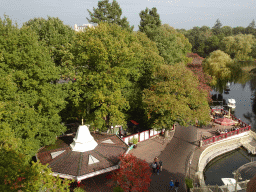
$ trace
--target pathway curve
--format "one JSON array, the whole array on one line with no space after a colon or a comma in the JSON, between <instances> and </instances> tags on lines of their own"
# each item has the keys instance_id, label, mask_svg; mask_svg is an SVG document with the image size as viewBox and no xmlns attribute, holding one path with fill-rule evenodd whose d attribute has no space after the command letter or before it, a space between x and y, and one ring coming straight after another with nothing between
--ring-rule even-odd
<instances>
[{"instance_id":1,"label":"pathway curve","mask_svg":"<svg viewBox=\"0 0 256 192\"><path fill-rule=\"evenodd\" d=\"M192 156L194 151L197 146L197 130L194 126L185 127L177 125L175 130L174 135L172 133L172 138L169 142L164 145L161 144L162 139L161 137L145 141L139 144L137 149L131 151L135 156L141 159L146 160L150 165L152 162L154 157L157 156L162 160L163 164L163 169L160 175L152 174L151 178L152 180L149 189L150 192L169 191L168 186L169 188L169 183L170 179L177 179L180 181L180 185L179 192L185 192L185 170L188 170L187 165L189 157Z\"/></svg>"}]
</instances>

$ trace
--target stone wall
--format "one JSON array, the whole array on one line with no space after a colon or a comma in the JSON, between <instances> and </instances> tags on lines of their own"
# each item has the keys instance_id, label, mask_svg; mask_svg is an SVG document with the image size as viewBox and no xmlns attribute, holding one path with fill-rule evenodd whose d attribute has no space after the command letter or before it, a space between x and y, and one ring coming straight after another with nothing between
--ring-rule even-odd
<instances>
[{"instance_id":1,"label":"stone wall","mask_svg":"<svg viewBox=\"0 0 256 192\"><path fill-rule=\"evenodd\" d=\"M219 140L221 141L216 142L205 149L201 154L199 158L197 170L196 175L198 178L200 186L205 186L205 183L203 173L204 169L209 162L216 157L223 154L238 148L243 145L241 144L252 140L252 137L256 139L256 133L250 133L252 132L251 130L234 136L228 138L224 140Z\"/></svg>"}]
</instances>

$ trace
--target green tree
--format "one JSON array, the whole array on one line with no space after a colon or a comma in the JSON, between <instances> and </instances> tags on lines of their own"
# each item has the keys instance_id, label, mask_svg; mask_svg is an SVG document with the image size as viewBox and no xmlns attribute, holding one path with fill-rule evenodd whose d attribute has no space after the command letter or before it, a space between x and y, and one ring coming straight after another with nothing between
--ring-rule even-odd
<instances>
[{"instance_id":1,"label":"green tree","mask_svg":"<svg viewBox=\"0 0 256 192\"><path fill-rule=\"evenodd\" d=\"M149 88L151 83L152 82L154 78L154 74L157 69L157 67L163 64L164 64L164 59L160 56L159 55L158 49L156 43L150 40L145 34L141 32L136 32L136 36L139 41L139 42L143 47L144 52L143 57L141 63L140 71L139 71L141 75L138 81L134 82L132 88L128 90L127 88L126 91L126 98L127 98L129 102L130 108L127 113L127 117L128 119L132 119L144 126L145 128L151 126L151 122L149 121L148 120L146 111L142 101L142 92L145 88Z\"/></svg>"},{"instance_id":2,"label":"green tree","mask_svg":"<svg viewBox=\"0 0 256 192\"><path fill-rule=\"evenodd\" d=\"M212 28L213 33L216 35L220 34L221 32L221 27L222 25L219 19L217 19L214 26Z\"/></svg>"},{"instance_id":3,"label":"green tree","mask_svg":"<svg viewBox=\"0 0 256 192\"><path fill-rule=\"evenodd\" d=\"M203 27L203 29L202 29L198 27L193 27L193 29L189 30L186 37L188 38L190 43L191 43L192 47L192 52L195 53L199 54L199 55L204 57L205 55L204 51L206 46L205 43L207 38L209 38L212 34L211 35L211 31L208 30L207 27Z\"/></svg>"},{"instance_id":4,"label":"green tree","mask_svg":"<svg viewBox=\"0 0 256 192\"><path fill-rule=\"evenodd\" d=\"M158 31L158 30L161 25L160 15L157 12L157 10L154 6L151 10L147 8L146 7L145 11L141 11L139 15L140 15L141 21L140 19L139 31L146 33L149 38L152 39L152 37L157 35Z\"/></svg>"},{"instance_id":5,"label":"green tree","mask_svg":"<svg viewBox=\"0 0 256 192\"><path fill-rule=\"evenodd\" d=\"M251 53L253 44L255 43L255 39L254 38L251 34L247 35L240 34L238 35L226 37L222 40L221 45L222 43L222 50L231 56L231 58L234 58L238 60L247 60L250 58L249 53Z\"/></svg>"},{"instance_id":6,"label":"green tree","mask_svg":"<svg viewBox=\"0 0 256 192\"><path fill-rule=\"evenodd\" d=\"M60 179L59 177L55 177L51 175L51 170L46 166L48 165L43 165L39 162L32 162L32 165L26 162L26 158L24 154L18 153L14 150L10 148L4 147L2 145L0 152L0 190L3 191L13 192L20 191L41 191L64 192L69 192L69 185L70 181L66 179Z\"/></svg>"},{"instance_id":7,"label":"green tree","mask_svg":"<svg viewBox=\"0 0 256 192\"><path fill-rule=\"evenodd\" d=\"M254 29L256 28L255 20L253 18L253 20L249 25L248 27L250 27Z\"/></svg>"},{"instance_id":8,"label":"green tree","mask_svg":"<svg viewBox=\"0 0 256 192\"><path fill-rule=\"evenodd\" d=\"M142 65L148 61L143 61L147 52L140 43L136 36L136 33L131 33L115 24L100 23L98 27L94 29L89 29L82 33L77 33L76 42L73 50L75 58L74 63L77 68L78 77L76 82L73 85L70 95L72 102L73 109L77 111L75 114L85 118L87 123L100 130L104 130L116 125L125 125L125 113L129 108L128 96L133 93L129 90L133 87L133 84L139 80L142 75L140 71L142 69L146 71L148 67Z\"/></svg>"},{"instance_id":9,"label":"green tree","mask_svg":"<svg viewBox=\"0 0 256 192\"><path fill-rule=\"evenodd\" d=\"M233 35L244 34L245 34L245 28L241 26L233 28Z\"/></svg>"},{"instance_id":10,"label":"green tree","mask_svg":"<svg viewBox=\"0 0 256 192\"><path fill-rule=\"evenodd\" d=\"M204 56L204 57L208 57L210 53L219 49L220 47L220 42L219 38L215 35L212 36L206 39L205 43Z\"/></svg>"},{"instance_id":11,"label":"green tree","mask_svg":"<svg viewBox=\"0 0 256 192\"><path fill-rule=\"evenodd\" d=\"M223 26L221 29L221 33L225 34L223 35L226 36L231 36L232 34L232 27L228 26Z\"/></svg>"},{"instance_id":12,"label":"green tree","mask_svg":"<svg viewBox=\"0 0 256 192\"><path fill-rule=\"evenodd\" d=\"M41 18L35 18L28 21L23 24L23 27L27 27L27 26L31 27L33 31L35 31L38 36L38 41L48 48L52 59L54 62L56 66L61 67L61 73L62 77L68 77L73 70L72 63L73 56L70 51L72 44L73 44L75 31L69 26L68 25L64 25L62 21L57 17L51 17L49 15L47 19Z\"/></svg>"},{"instance_id":13,"label":"green tree","mask_svg":"<svg viewBox=\"0 0 256 192\"><path fill-rule=\"evenodd\" d=\"M122 10L119 5L115 0L111 3L109 3L109 0L104 0L102 1L98 1L98 8L93 8L93 13L87 9L90 15L91 19L88 19L87 17L88 22L92 23L96 23L98 24L101 22L115 23L130 31L133 31L134 27L135 26L130 27L129 22L128 22L126 17L125 17L121 19L122 11Z\"/></svg>"},{"instance_id":14,"label":"green tree","mask_svg":"<svg viewBox=\"0 0 256 192\"><path fill-rule=\"evenodd\" d=\"M219 80L225 80L231 77L231 74L230 67L233 63L233 62L229 55L222 51L218 50L213 52L212 52L208 58L203 61L203 66L204 72L205 72L211 76L213 76L212 77L214 81Z\"/></svg>"},{"instance_id":15,"label":"green tree","mask_svg":"<svg viewBox=\"0 0 256 192\"><path fill-rule=\"evenodd\" d=\"M253 20L245 30L246 32L246 34L251 34L255 35L256 33L255 29L256 31L256 25L254 19Z\"/></svg>"},{"instance_id":16,"label":"green tree","mask_svg":"<svg viewBox=\"0 0 256 192\"><path fill-rule=\"evenodd\" d=\"M182 34L177 32L174 28L170 27L168 24L164 24L158 29L157 30L157 34L153 35L152 34L148 35L149 38L156 43L157 47L159 51L159 55L164 58L165 62L168 64L173 65L176 63L182 62L186 63L191 60L190 59L186 57L187 53L191 52L191 44L190 44L188 39Z\"/></svg>"},{"instance_id":17,"label":"green tree","mask_svg":"<svg viewBox=\"0 0 256 192\"><path fill-rule=\"evenodd\" d=\"M189 123L194 124L197 119L206 124L210 121L209 112L209 108L207 100L207 94L205 90L199 90L198 87L199 82L196 76L182 64L178 64L174 66L166 65L160 66L155 75L155 81L152 83L150 88L144 90L143 101L147 109L148 114L148 118L153 120L154 124L153 127L157 129L163 129L170 130L176 121L181 125L188 125Z\"/></svg>"},{"instance_id":18,"label":"green tree","mask_svg":"<svg viewBox=\"0 0 256 192\"><path fill-rule=\"evenodd\" d=\"M63 109L65 105L64 99L66 95L63 91L60 85L56 85L51 83L59 78L60 71L53 63L48 50L38 42L38 37L34 31L29 27L23 27L19 30L17 26L12 25L12 21L6 15L4 20L0 19L0 53L1 57L0 62L0 100L2 104L2 115L0 127L0 142L12 145L12 140L17 140L17 150L26 155L27 160L36 153L37 150L42 146L50 144L54 142L56 137L65 131L65 127L60 124L61 120L60 116L58 115L59 111Z\"/></svg>"}]
</instances>

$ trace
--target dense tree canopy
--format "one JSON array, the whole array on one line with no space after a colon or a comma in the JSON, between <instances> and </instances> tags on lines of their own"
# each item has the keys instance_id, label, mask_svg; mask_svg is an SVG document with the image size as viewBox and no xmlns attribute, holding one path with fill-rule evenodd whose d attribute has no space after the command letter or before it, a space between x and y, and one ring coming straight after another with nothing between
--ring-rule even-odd
<instances>
[{"instance_id":1,"label":"dense tree canopy","mask_svg":"<svg viewBox=\"0 0 256 192\"><path fill-rule=\"evenodd\" d=\"M72 182L65 179L60 179L59 177L55 177L51 175L51 170L46 166L48 165L43 165L39 162L32 162L31 166L28 162L27 164L26 158L24 154L18 153L14 149L8 148L2 146L0 152L0 191L16 192L19 191L41 191L64 192L70 192L68 183Z\"/></svg>"},{"instance_id":2,"label":"dense tree canopy","mask_svg":"<svg viewBox=\"0 0 256 192\"><path fill-rule=\"evenodd\" d=\"M222 46L222 50L231 56L231 58L234 58L238 60L247 60L250 58L248 54L251 53L252 49L252 47L255 43L255 40L251 34L247 35L240 34L238 35L225 37L222 41L221 43L223 47Z\"/></svg>"},{"instance_id":3,"label":"dense tree canopy","mask_svg":"<svg viewBox=\"0 0 256 192\"><path fill-rule=\"evenodd\" d=\"M163 129L161 128L170 129L176 121L181 125L188 125L188 123L194 124L196 119L200 120L201 122L206 124L210 121L209 112L209 107L206 99L207 95L206 91L198 89L198 80L195 75L182 64L178 64L174 66L166 65L162 65L157 71L155 77L155 81L152 83L150 88L144 90L143 100L147 108L148 116L149 119L153 118L154 124L153 128Z\"/></svg>"},{"instance_id":4,"label":"dense tree canopy","mask_svg":"<svg viewBox=\"0 0 256 192\"><path fill-rule=\"evenodd\" d=\"M155 69L154 65L161 60L154 47L150 47L152 43L142 34L131 33L123 29L119 26L115 24L101 23L94 29L88 29L84 32L77 35L73 52L75 56L74 63L77 68L78 77L70 93L70 98L72 101L72 108L76 110L73 114L77 114L81 111L80 118L84 117L88 123L101 130L116 125L125 125L125 112L130 108L128 100L135 94L131 90L135 85L137 81L141 82L142 86L146 86L151 77L151 70ZM152 55L145 55L150 53Z\"/></svg>"},{"instance_id":5,"label":"dense tree canopy","mask_svg":"<svg viewBox=\"0 0 256 192\"><path fill-rule=\"evenodd\" d=\"M4 20L0 19L0 53L1 57L0 64L0 94L1 108L0 139L1 143L13 145L13 140L17 140L18 151L26 155L28 159L35 154L40 147L52 143L58 135L65 131L65 127L60 124L61 119L58 114L65 106L64 99L66 95L60 86L51 83L59 78L60 71L51 60L48 49L42 46L38 41L38 37L34 31L29 27L23 27L19 30L17 26L12 25L12 21L6 16Z\"/></svg>"},{"instance_id":6,"label":"dense tree canopy","mask_svg":"<svg viewBox=\"0 0 256 192\"><path fill-rule=\"evenodd\" d=\"M221 29L221 33L222 33L226 36L231 36L232 34L232 29L233 31L232 27L228 26L223 26Z\"/></svg>"},{"instance_id":7,"label":"dense tree canopy","mask_svg":"<svg viewBox=\"0 0 256 192\"><path fill-rule=\"evenodd\" d=\"M225 80L231 77L230 65L234 64L233 63L233 62L229 55L223 52L223 51L218 50L213 52L212 52L209 57L204 60L203 63L204 72L205 72L212 76L214 80L214 81L219 80Z\"/></svg>"},{"instance_id":8,"label":"dense tree canopy","mask_svg":"<svg viewBox=\"0 0 256 192\"><path fill-rule=\"evenodd\" d=\"M157 10L154 6L151 10L147 8L146 7L145 11L141 11L140 14L139 13L141 19L139 27L139 31L146 33L149 38L151 39L151 37L156 35L157 31L161 25L160 15L157 12Z\"/></svg>"},{"instance_id":9,"label":"dense tree canopy","mask_svg":"<svg viewBox=\"0 0 256 192\"><path fill-rule=\"evenodd\" d=\"M239 26L234 28L233 29L233 35L241 34L245 34L245 28L241 26Z\"/></svg>"},{"instance_id":10,"label":"dense tree canopy","mask_svg":"<svg viewBox=\"0 0 256 192\"><path fill-rule=\"evenodd\" d=\"M122 11L122 10L117 2L118 1L113 0L113 2L109 4L109 0L104 0L102 1L98 1L98 8L93 8L93 13L87 9L90 15L91 19L89 19L87 18L88 21L92 23L97 23L104 22L113 23L117 24L130 31L133 31L134 26L130 27L129 22L128 22L126 17L125 17L121 19Z\"/></svg>"},{"instance_id":11,"label":"dense tree canopy","mask_svg":"<svg viewBox=\"0 0 256 192\"><path fill-rule=\"evenodd\" d=\"M73 70L72 66L72 62L71 62L73 58L72 54L70 52L71 47L73 43L75 31L69 26L68 25L64 25L62 21L58 18L48 16L48 18L47 19L41 18L36 18L32 19L27 22L24 23L23 27L29 26L38 36L38 41L48 48L50 52L50 54L56 66L61 67L62 71L61 70L61 75L65 77L70 76L70 74Z\"/></svg>"}]
</instances>

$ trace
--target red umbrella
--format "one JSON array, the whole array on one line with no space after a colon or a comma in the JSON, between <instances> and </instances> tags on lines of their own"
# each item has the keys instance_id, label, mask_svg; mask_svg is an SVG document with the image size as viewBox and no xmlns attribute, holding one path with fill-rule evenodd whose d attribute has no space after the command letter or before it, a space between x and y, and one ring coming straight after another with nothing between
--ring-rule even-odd
<instances>
[{"instance_id":1,"label":"red umbrella","mask_svg":"<svg viewBox=\"0 0 256 192\"><path fill-rule=\"evenodd\" d=\"M228 126L230 125L234 125L236 123L232 120L227 118L218 118L220 119L215 119L215 123L217 123L221 125Z\"/></svg>"}]
</instances>

